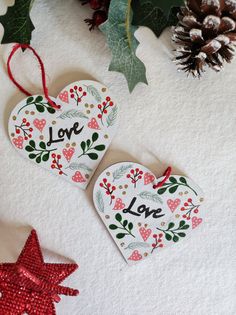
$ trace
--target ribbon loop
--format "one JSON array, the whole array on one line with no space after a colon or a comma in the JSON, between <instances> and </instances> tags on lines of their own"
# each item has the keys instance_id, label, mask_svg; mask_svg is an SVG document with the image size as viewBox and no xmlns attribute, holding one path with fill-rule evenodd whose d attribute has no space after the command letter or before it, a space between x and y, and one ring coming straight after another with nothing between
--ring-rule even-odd
<instances>
[{"instance_id":1,"label":"ribbon loop","mask_svg":"<svg viewBox=\"0 0 236 315\"><path fill-rule=\"evenodd\" d=\"M43 89L45 97L50 105L54 108L56 109L60 109L60 105L56 105L54 101L53 102L49 96L48 91L48 89L46 83L46 75L44 65L40 57L37 53L30 45L26 44L16 44L13 48L8 58L7 65L8 74L12 82L16 85L18 89L26 95L29 96L33 95L25 89L17 82L12 73L11 68L11 62L12 58L18 49L22 48L25 49L30 49L33 53L34 55L37 59L39 63L41 71L42 77L42 81Z\"/></svg>"}]
</instances>

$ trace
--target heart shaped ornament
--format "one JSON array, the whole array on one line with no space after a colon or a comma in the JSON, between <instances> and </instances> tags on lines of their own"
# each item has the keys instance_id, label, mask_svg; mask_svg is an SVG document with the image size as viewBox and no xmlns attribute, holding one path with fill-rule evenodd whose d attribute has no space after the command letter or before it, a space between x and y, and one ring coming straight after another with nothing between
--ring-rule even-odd
<instances>
[{"instance_id":1,"label":"heart shaped ornament","mask_svg":"<svg viewBox=\"0 0 236 315\"><path fill-rule=\"evenodd\" d=\"M167 181L159 189L154 189L153 186L162 181L164 177L158 178L149 170L145 167L139 164L130 162L121 162L113 165L106 169L99 177L94 186L93 197L95 206L100 216L128 264L132 264L145 258L150 256L155 252L159 252L164 248L170 245L174 245L182 239L186 238L196 227L202 223L204 212L202 208L202 204L204 199L202 190L190 179L183 176L171 175Z\"/></svg>"},{"instance_id":2,"label":"heart shaped ornament","mask_svg":"<svg viewBox=\"0 0 236 315\"><path fill-rule=\"evenodd\" d=\"M32 161L53 173L83 189L87 186L94 172L110 144L115 134L117 129L118 107L107 88L98 82L85 80L72 83L61 91L56 99L50 98L58 105L60 105L60 109L54 109L42 95L31 96L19 103L11 113L9 121L9 133L12 144L22 156Z\"/></svg>"}]
</instances>

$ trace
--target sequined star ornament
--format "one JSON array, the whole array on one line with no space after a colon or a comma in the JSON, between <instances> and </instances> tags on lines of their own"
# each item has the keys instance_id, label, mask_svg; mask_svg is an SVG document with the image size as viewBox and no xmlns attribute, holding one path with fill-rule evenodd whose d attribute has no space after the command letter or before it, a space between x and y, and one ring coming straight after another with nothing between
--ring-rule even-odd
<instances>
[{"instance_id":1,"label":"sequined star ornament","mask_svg":"<svg viewBox=\"0 0 236 315\"><path fill-rule=\"evenodd\" d=\"M79 294L80 291L59 285L60 283L78 268L78 264L50 264L44 262L41 250L36 231L33 229L16 263L6 263L0 264L0 315L22 315L26 313L29 315L56 315L56 312L54 302L58 303L60 299L59 295L75 296Z\"/></svg>"}]
</instances>

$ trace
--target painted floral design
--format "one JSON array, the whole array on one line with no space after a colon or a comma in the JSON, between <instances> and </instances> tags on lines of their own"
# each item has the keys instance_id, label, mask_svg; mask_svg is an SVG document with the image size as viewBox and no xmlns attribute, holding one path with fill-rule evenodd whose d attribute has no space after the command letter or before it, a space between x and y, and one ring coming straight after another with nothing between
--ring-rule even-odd
<instances>
[{"instance_id":1,"label":"painted floral design","mask_svg":"<svg viewBox=\"0 0 236 315\"><path fill-rule=\"evenodd\" d=\"M138 168L134 169L131 169L129 175L128 173L126 177L129 179L131 179L132 184L134 184L135 189L137 185L137 182L142 179L143 171Z\"/></svg>"},{"instance_id":2,"label":"painted floral design","mask_svg":"<svg viewBox=\"0 0 236 315\"><path fill-rule=\"evenodd\" d=\"M106 178L103 178L102 182L100 183L100 187L104 189L105 189L106 193L106 195L110 197L110 204L112 204L112 202L115 198L114 191L115 193L116 188L117 187L108 182Z\"/></svg>"},{"instance_id":3,"label":"painted floral design","mask_svg":"<svg viewBox=\"0 0 236 315\"><path fill-rule=\"evenodd\" d=\"M16 123L15 126L15 130L16 134L20 135L21 133L24 138L24 140L28 140L28 139L32 138L33 127L32 129L30 122L24 117L22 120L21 124L17 125Z\"/></svg>"},{"instance_id":4,"label":"painted floral design","mask_svg":"<svg viewBox=\"0 0 236 315\"><path fill-rule=\"evenodd\" d=\"M77 107L78 105L78 104L82 102L83 96L84 98L87 94L88 93L82 90L84 89L80 86L75 85L74 87L70 89L70 98L75 100Z\"/></svg>"}]
</instances>

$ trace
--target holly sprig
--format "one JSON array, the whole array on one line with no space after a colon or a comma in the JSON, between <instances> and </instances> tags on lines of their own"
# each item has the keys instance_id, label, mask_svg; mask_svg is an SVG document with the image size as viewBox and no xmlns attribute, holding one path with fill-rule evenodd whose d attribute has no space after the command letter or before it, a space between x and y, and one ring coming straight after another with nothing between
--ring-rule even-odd
<instances>
[{"instance_id":1,"label":"holly sprig","mask_svg":"<svg viewBox=\"0 0 236 315\"><path fill-rule=\"evenodd\" d=\"M41 141L39 144L39 148L36 148L36 144L34 140L30 140L28 145L25 148L26 151L30 153L28 157L31 159L35 159L36 163L41 163L41 161L45 162L48 161L48 160L50 156L50 152L57 150L55 149L47 149L46 144L45 142Z\"/></svg>"},{"instance_id":2,"label":"holly sprig","mask_svg":"<svg viewBox=\"0 0 236 315\"><path fill-rule=\"evenodd\" d=\"M136 237L132 234L133 224L132 222L127 222L129 221L125 219L122 223L122 215L118 213L115 217L116 220L120 226L118 226L114 224L109 225L109 227L111 230L115 230L119 229L124 231L124 232L116 234L116 238L118 239L122 239L123 238L127 235L129 235L135 238Z\"/></svg>"},{"instance_id":3,"label":"holly sprig","mask_svg":"<svg viewBox=\"0 0 236 315\"><path fill-rule=\"evenodd\" d=\"M190 225L186 224L186 221L183 220L179 222L179 227L178 225L177 229L174 222L170 222L167 229L156 228L157 230L162 231L165 235L166 240L169 241L178 242L180 238L182 238L186 236L186 233L182 232L181 231L189 229Z\"/></svg>"},{"instance_id":4,"label":"holly sprig","mask_svg":"<svg viewBox=\"0 0 236 315\"><path fill-rule=\"evenodd\" d=\"M99 137L98 133L94 132L96 133L93 133L91 141L89 138L87 141L82 141L80 145L80 146L82 150L84 152L77 157L79 158L86 155L92 160L97 160L98 158L98 154L94 152L90 152L93 151L104 151L105 149L105 145L102 144L93 146L96 141L97 141Z\"/></svg>"},{"instance_id":5,"label":"holly sprig","mask_svg":"<svg viewBox=\"0 0 236 315\"><path fill-rule=\"evenodd\" d=\"M165 182L158 190L157 193L160 195L164 194L166 191L167 189L171 195L172 194L175 193L180 186L183 186L188 188L193 191L196 196L197 196L197 192L188 184L186 179L184 177L180 177L178 182L177 178L172 176L170 177L169 178L169 182Z\"/></svg>"},{"instance_id":6,"label":"holly sprig","mask_svg":"<svg viewBox=\"0 0 236 315\"><path fill-rule=\"evenodd\" d=\"M31 105L35 105L36 110L41 113L45 111L45 109L51 114L53 114L57 111L47 102L43 101L43 96L39 96L41 95L34 97L32 96L28 97L24 106L19 109L18 114L20 113L22 109Z\"/></svg>"}]
</instances>

